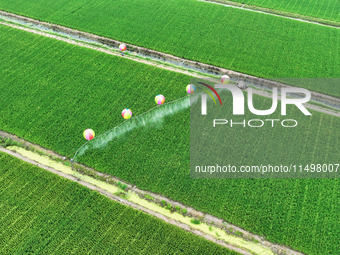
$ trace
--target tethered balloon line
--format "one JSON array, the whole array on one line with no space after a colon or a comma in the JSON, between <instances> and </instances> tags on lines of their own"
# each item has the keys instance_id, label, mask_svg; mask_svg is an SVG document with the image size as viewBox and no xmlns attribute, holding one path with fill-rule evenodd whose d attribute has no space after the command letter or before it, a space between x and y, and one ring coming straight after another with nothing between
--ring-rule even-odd
<instances>
[{"instance_id":1,"label":"tethered balloon line","mask_svg":"<svg viewBox=\"0 0 340 255\"><path fill-rule=\"evenodd\" d=\"M162 105L158 105L145 112L141 114L126 120L121 123L113 128L95 137L91 140L89 140L83 144L83 145L78 148L73 157L71 160L71 162L74 162L74 158L75 160L77 153L78 155L79 150L89 143L89 142L99 138L100 137L112 131L125 123L130 120L133 119L140 117L146 114L155 109L160 107ZM162 104L165 105L172 104L178 101L184 99L182 98L190 97L190 95L186 95L186 96L180 98L167 103Z\"/></svg>"}]
</instances>

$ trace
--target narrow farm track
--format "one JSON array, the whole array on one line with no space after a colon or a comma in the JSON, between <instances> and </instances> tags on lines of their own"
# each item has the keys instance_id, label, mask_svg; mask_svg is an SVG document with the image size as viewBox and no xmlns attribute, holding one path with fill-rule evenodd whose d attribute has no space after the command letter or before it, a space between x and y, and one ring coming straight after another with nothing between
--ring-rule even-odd
<instances>
[{"instance_id":1,"label":"narrow farm track","mask_svg":"<svg viewBox=\"0 0 340 255\"><path fill-rule=\"evenodd\" d=\"M0 11L0 24L25 31L71 44L87 48L108 54L129 59L138 62L157 67L163 69L191 76L197 78L210 79L214 76L213 81L217 81L217 76L227 74L231 76L234 82L244 81L252 85L262 86L270 89L273 88L292 87L291 86L278 82L249 75L218 67L177 57L172 55L159 52L130 44L126 44L131 52L122 56L120 52L116 49L121 42L111 39L57 25L44 22L2 11ZM312 100L340 109L340 99L335 97L312 91ZM326 107L318 106L314 104L306 104L307 108L338 117L340 117L340 112L332 110ZM266 97L271 97L271 94L261 89L255 89L254 93ZM4 19L2 17L9 18L9 20Z\"/></svg>"},{"instance_id":2,"label":"narrow farm track","mask_svg":"<svg viewBox=\"0 0 340 255\"><path fill-rule=\"evenodd\" d=\"M195 217L204 218L204 222L214 222L213 226L215 230L209 233L203 231L175 218L154 209L155 206L147 207L116 195L112 193L112 189L102 188L100 185L91 183L87 177L92 178L94 175L81 174L87 178L79 177L82 175L73 175L68 172L63 172L56 165L61 164L54 160L54 165L45 164L41 161L30 158L18 152L0 146L0 151L6 153L26 162L34 165L65 178L78 183L92 190L98 191L100 193L115 201L158 218L170 224L174 225L201 237L235 251L241 254L276 254L299 255L303 254L293 250L288 247L272 243L263 239L259 236L255 235L240 228L234 225L227 223L222 220L215 217L185 206L160 195L146 191L141 190L134 186L127 184L133 193L139 196L142 194L148 194L156 199L160 201L163 200L174 205L179 206L188 210L188 216L191 215ZM0 130L0 137L5 139L8 138L13 141L21 143L24 147L38 151L37 155L41 153L55 158L62 159L63 157L52 151L41 147L16 136ZM235 242L231 240L228 242L221 238L216 238L215 231L217 229L224 231L223 228L228 229L232 228L236 231L241 232L243 237L239 236L233 237L241 241ZM96 176L108 176L91 169ZM107 183L105 185L116 187ZM86 166L81 166L89 169ZM258 240L255 242L252 240Z\"/></svg>"},{"instance_id":3,"label":"narrow farm track","mask_svg":"<svg viewBox=\"0 0 340 255\"><path fill-rule=\"evenodd\" d=\"M331 27L339 29L340 28L340 24L339 23L334 21L334 22L328 20L324 20L319 18L315 18L307 16L300 15L298 14L281 11L271 9L247 4L242 4L235 2L231 1L217 0L198 0L198 1L221 5L238 9L259 13L275 16L289 19L302 22L314 24L322 26Z\"/></svg>"}]
</instances>

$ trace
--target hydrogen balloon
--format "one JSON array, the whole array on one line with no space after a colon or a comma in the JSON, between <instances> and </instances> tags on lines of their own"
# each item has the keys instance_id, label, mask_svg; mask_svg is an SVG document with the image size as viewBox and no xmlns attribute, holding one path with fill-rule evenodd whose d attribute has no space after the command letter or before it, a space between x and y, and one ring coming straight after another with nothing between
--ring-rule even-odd
<instances>
[{"instance_id":1,"label":"hydrogen balloon","mask_svg":"<svg viewBox=\"0 0 340 255\"><path fill-rule=\"evenodd\" d=\"M223 84L228 84L230 81L230 77L227 75L223 75L221 78L222 85Z\"/></svg>"},{"instance_id":2,"label":"hydrogen balloon","mask_svg":"<svg viewBox=\"0 0 340 255\"><path fill-rule=\"evenodd\" d=\"M122 116L124 119L128 119L132 117L132 111L129 109L127 108L122 111Z\"/></svg>"},{"instance_id":3,"label":"hydrogen balloon","mask_svg":"<svg viewBox=\"0 0 340 255\"><path fill-rule=\"evenodd\" d=\"M196 87L194 85L190 84L186 86L186 89L187 93L191 94L195 92L196 91Z\"/></svg>"},{"instance_id":4,"label":"hydrogen balloon","mask_svg":"<svg viewBox=\"0 0 340 255\"><path fill-rule=\"evenodd\" d=\"M155 97L155 102L159 105L160 105L164 104L165 100L165 97L163 95L159 94Z\"/></svg>"},{"instance_id":5,"label":"hydrogen balloon","mask_svg":"<svg viewBox=\"0 0 340 255\"><path fill-rule=\"evenodd\" d=\"M121 52L122 51L123 52L127 50L125 49L127 49L125 44L120 44L119 48Z\"/></svg>"},{"instance_id":6,"label":"hydrogen balloon","mask_svg":"<svg viewBox=\"0 0 340 255\"><path fill-rule=\"evenodd\" d=\"M89 141L93 139L95 136L95 132L91 129L86 129L83 133L84 138Z\"/></svg>"}]
</instances>

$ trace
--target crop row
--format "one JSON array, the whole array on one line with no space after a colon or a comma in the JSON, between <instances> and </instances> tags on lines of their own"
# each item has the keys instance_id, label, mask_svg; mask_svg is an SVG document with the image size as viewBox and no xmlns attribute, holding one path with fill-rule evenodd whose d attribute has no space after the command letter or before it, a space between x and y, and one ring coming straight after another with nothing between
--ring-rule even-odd
<instances>
[{"instance_id":1,"label":"crop row","mask_svg":"<svg viewBox=\"0 0 340 255\"><path fill-rule=\"evenodd\" d=\"M206 63L257 76L268 78L320 78L339 77L339 38L340 34L338 29L320 26L268 15L192 0L170 0L166 1L148 0L141 1L135 0L118 0L113 3L107 0L91 1L82 0L70 2L49 0L38 0L33 2L22 0L17 1L0 0L0 9L63 25L93 33L189 59ZM340 97L340 87L324 86L314 83L306 88Z\"/></svg>"},{"instance_id":2,"label":"crop row","mask_svg":"<svg viewBox=\"0 0 340 255\"><path fill-rule=\"evenodd\" d=\"M57 254L84 253L101 254L107 253L112 254L154 254L158 252L162 254L188 254L192 253L199 254L236 254L219 246L145 214L119 204L108 199L99 194L77 184L59 177L0 152L0 182L1 216L0 254L23 254L32 253Z\"/></svg>"},{"instance_id":3,"label":"crop row","mask_svg":"<svg viewBox=\"0 0 340 255\"><path fill-rule=\"evenodd\" d=\"M0 65L5 74L0 77L0 88L2 92L2 99L0 103L0 128L65 155L71 157L84 140L81 133L87 128L93 128L98 135L105 132L123 121L120 113L123 108L130 108L135 115L154 107L154 94L162 93L168 101L185 96L185 85L189 83L189 77L162 70L116 57L69 45L26 33L0 27L2 33L6 35L3 48L3 54L6 58ZM109 173L145 189L160 193L201 210L217 216L251 231L265 236L271 241L286 244L309 254L333 253L337 250L334 233L337 223L338 210L331 206L337 203L336 196L327 194L339 194L339 182L334 179L286 179L282 180L240 179L211 180L190 178L190 111L187 109L174 115L166 117L163 122L134 130L111 142L104 148L88 151L78 160L100 171ZM284 130L280 128L268 129L228 129L223 132L224 141L230 145L225 161L262 163L269 159L281 164L287 159L299 159L303 161L316 160L339 161L338 153L340 118L315 112L308 118L292 107L288 109L289 117L297 119L300 125L296 128ZM258 108L270 106L270 100L260 97L255 97L255 104ZM282 118L275 113L272 118ZM244 118L254 118L249 113ZM229 97L225 102L232 102Z\"/></svg>"}]
</instances>

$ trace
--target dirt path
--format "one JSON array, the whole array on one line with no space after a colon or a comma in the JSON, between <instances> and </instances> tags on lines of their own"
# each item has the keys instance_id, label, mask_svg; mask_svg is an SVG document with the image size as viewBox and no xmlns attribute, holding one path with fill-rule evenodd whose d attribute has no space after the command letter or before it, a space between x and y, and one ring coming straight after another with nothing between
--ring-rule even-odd
<instances>
[{"instance_id":1,"label":"dirt path","mask_svg":"<svg viewBox=\"0 0 340 255\"><path fill-rule=\"evenodd\" d=\"M32 164L68 179L76 182L93 190L96 190L102 194L118 202L149 214L209 240L219 244L229 249L234 250L242 254L277 254L298 255L303 254L282 245L278 245L265 240L261 236L255 235L236 226L228 223L214 216L201 212L160 195L147 191L142 190L110 175L99 172L95 170L79 164L74 164L72 168L66 165L70 162L60 155L50 150L41 147L9 133L0 130L0 137L10 139L13 141L21 143L26 149L19 147L16 150L11 147L4 148L0 146L0 151L4 152ZM115 195L119 189L114 183L119 182L126 184L129 195L123 198ZM177 206L182 210L186 208L187 212L184 216L176 211L171 212L162 205L162 200L174 207ZM192 218L201 220L201 225L196 225L191 223ZM146 198L146 195L153 198L152 200ZM234 233L242 233L237 235Z\"/></svg>"},{"instance_id":2,"label":"dirt path","mask_svg":"<svg viewBox=\"0 0 340 255\"><path fill-rule=\"evenodd\" d=\"M323 26L336 28L339 29L340 27L340 23L335 21L326 20L319 18L308 16L301 15L296 13L292 13L278 10L268 8L252 5L246 4L242 4L237 2L221 0L199 0L197 1L205 2L222 5L228 7L254 12L281 17L297 21L314 24Z\"/></svg>"},{"instance_id":3,"label":"dirt path","mask_svg":"<svg viewBox=\"0 0 340 255\"><path fill-rule=\"evenodd\" d=\"M32 28L19 24L14 24L10 22L0 21L0 24L32 33L82 47L84 47L108 54L129 59L135 61L167 70L183 74L197 78L208 79L215 81L220 81L216 78L212 78L213 73L220 75L227 74L231 76L234 82L243 81L249 82L250 85L255 84L260 84L266 87L273 88L292 87L285 84L248 75L221 68L201 63L179 58L171 55L158 52L132 45L128 45L135 54L125 54L123 57L120 52L111 45L118 46L120 42L75 30L57 25L46 23L9 13L5 13L9 17L18 19L34 26L39 24L40 28ZM340 99L335 97L330 96L315 92L312 92L312 100L336 106L340 108ZM340 110L336 112L326 107L317 106L312 104L306 104L306 107L320 112L338 117L340 117ZM266 97L270 97L270 93L255 87L254 93ZM57 32L52 33L45 30L51 27L62 35ZM148 57L153 57L148 59L137 54L144 53ZM78 38L65 37L66 34ZM180 67L173 64L168 63L180 63ZM92 44L86 40L94 40ZM0 15L4 14L1 10ZM97 45L93 44L97 41Z\"/></svg>"}]
</instances>

